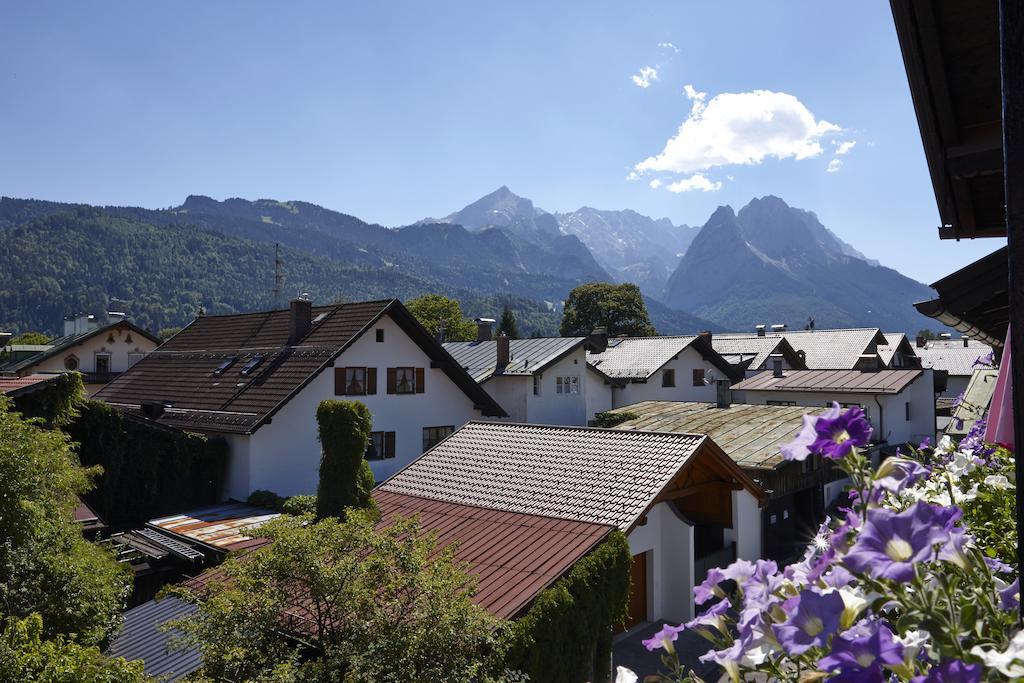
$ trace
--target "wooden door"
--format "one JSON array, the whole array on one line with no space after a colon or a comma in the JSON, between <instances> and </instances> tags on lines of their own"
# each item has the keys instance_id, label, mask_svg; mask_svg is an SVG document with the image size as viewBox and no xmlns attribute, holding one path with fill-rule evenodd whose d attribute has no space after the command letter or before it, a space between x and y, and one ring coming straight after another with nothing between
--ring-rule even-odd
<instances>
[{"instance_id":1,"label":"wooden door","mask_svg":"<svg viewBox=\"0 0 1024 683\"><path fill-rule=\"evenodd\" d=\"M647 552L633 556L630 574L631 589L628 604L628 612L624 627L628 629L647 620Z\"/></svg>"}]
</instances>

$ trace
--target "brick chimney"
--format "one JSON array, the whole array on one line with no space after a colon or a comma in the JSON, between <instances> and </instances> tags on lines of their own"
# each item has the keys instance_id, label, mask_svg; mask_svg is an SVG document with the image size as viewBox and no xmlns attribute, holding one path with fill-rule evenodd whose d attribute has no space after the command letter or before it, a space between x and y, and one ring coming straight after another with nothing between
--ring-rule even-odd
<instances>
[{"instance_id":1,"label":"brick chimney","mask_svg":"<svg viewBox=\"0 0 1024 683\"><path fill-rule=\"evenodd\" d=\"M924 336L919 335L915 339L915 344L917 348L925 348L927 341Z\"/></svg>"},{"instance_id":2,"label":"brick chimney","mask_svg":"<svg viewBox=\"0 0 1024 683\"><path fill-rule=\"evenodd\" d=\"M780 378L784 376L783 367L783 358L782 354L771 354L770 358L773 375L773 377Z\"/></svg>"},{"instance_id":3,"label":"brick chimney","mask_svg":"<svg viewBox=\"0 0 1024 683\"><path fill-rule=\"evenodd\" d=\"M492 330L495 320L490 318L476 318L477 330L476 342L490 341L492 338Z\"/></svg>"},{"instance_id":4,"label":"brick chimney","mask_svg":"<svg viewBox=\"0 0 1024 683\"><path fill-rule=\"evenodd\" d=\"M766 325L760 324L755 326L755 331L756 329L757 336L761 337L765 336L766 330Z\"/></svg>"},{"instance_id":5,"label":"brick chimney","mask_svg":"<svg viewBox=\"0 0 1024 683\"><path fill-rule=\"evenodd\" d=\"M594 328L590 335L588 335L586 342L587 348L593 353L597 354L602 353L607 349L608 343L608 333L606 327L599 326Z\"/></svg>"},{"instance_id":6,"label":"brick chimney","mask_svg":"<svg viewBox=\"0 0 1024 683\"><path fill-rule=\"evenodd\" d=\"M969 338L965 336L965 337L962 338L964 348L968 348L969 346Z\"/></svg>"},{"instance_id":7,"label":"brick chimney","mask_svg":"<svg viewBox=\"0 0 1024 683\"><path fill-rule=\"evenodd\" d=\"M510 363L510 339L504 334L500 334L496 339L496 371L501 372Z\"/></svg>"},{"instance_id":8,"label":"brick chimney","mask_svg":"<svg viewBox=\"0 0 1024 683\"><path fill-rule=\"evenodd\" d=\"M700 330L699 335L710 347L712 344L712 332L708 330Z\"/></svg>"},{"instance_id":9,"label":"brick chimney","mask_svg":"<svg viewBox=\"0 0 1024 683\"><path fill-rule=\"evenodd\" d=\"M312 317L312 304L310 300L304 296L295 299L290 302L289 339L289 344L296 344L304 337L311 327Z\"/></svg>"}]
</instances>

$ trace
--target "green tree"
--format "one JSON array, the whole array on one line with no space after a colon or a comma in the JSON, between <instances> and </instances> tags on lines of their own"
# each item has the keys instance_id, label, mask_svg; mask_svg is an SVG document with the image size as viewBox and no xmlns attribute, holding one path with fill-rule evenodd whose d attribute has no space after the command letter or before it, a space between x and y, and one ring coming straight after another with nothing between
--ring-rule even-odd
<instances>
[{"instance_id":1,"label":"green tree","mask_svg":"<svg viewBox=\"0 0 1024 683\"><path fill-rule=\"evenodd\" d=\"M0 680L39 683L141 683L154 680L144 675L142 662L128 662L122 658L106 658L96 646L88 646L59 635L51 640L43 640L44 627L42 618L36 613L22 619L8 616L0 633Z\"/></svg>"},{"instance_id":2,"label":"green tree","mask_svg":"<svg viewBox=\"0 0 1024 683\"><path fill-rule=\"evenodd\" d=\"M316 506L317 518L343 517L347 508L365 508L372 505L371 493L374 483L373 475L365 456L372 427L372 415L365 405L356 401L323 400L319 405L316 414L322 450Z\"/></svg>"},{"instance_id":3,"label":"green tree","mask_svg":"<svg viewBox=\"0 0 1024 683\"><path fill-rule=\"evenodd\" d=\"M436 294L427 294L405 302L405 306L409 311L432 335L436 335L443 326L445 341L470 341L476 338L476 330L474 322L464 317L459 302L444 296Z\"/></svg>"},{"instance_id":4,"label":"green tree","mask_svg":"<svg viewBox=\"0 0 1024 683\"><path fill-rule=\"evenodd\" d=\"M519 339L519 334L516 319L509 305L505 304L502 311L497 330L498 334L503 334L510 339Z\"/></svg>"},{"instance_id":5,"label":"green tree","mask_svg":"<svg viewBox=\"0 0 1024 683\"><path fill-rule=\"evenodd\" d=\"M13 345L15 344L30 345L41 345L48 344L50 340L49 336L43 333L31 331L30 332L26 332L12 338L9 343Z\"/></svg>"},{"instance_id":6,"label":"green tree","mask_svg":"<svg viewBox=\"0 0 1024 683\"><path fill-rule=\"evenodd\" d=\"M926 340L934 340L938 338L937 334L933 331L929 329L922 329L918 331L916 336L922 338Z\"/></svg>"},{"instance_id":7,"label":"green tree","mask_svg":"<svg viewBox=\"0 0 1024 683\"><path fill-rule=\"evenodd\" d=\"M25 617L39 612L44 624L43 635L48 638L61 634L74 634L78 642L87 645L100 644L112 635L119 624L121 610L130 588L130 577L127 569L117 563L110 551L84 540L72 514L80 497L91 487L91 478L99 473L99 468L84 469L79 464L67 436L62 431L44 429L38 421L28 420L10 409L10 401L0 395L0 480L3 490L0 500L0 608L5 616Z\"/></svg>"},{"instance_id":8,"label":"green tree","mask_svg":"<svg viewBox=\"0 0 1024 683\"><path fill-rule=\"evenodd\" d=\"M159 330L157 334L158 338L162 341L166 341L179 332L183 328L179 326L173 326L171 327L166 327Z\"/></svg>"},{"instance_id":9,"label":"green tree","mask_svg":"<svg viewBox=\"0 0 1024 683\"><path fill-rule=\"evenodd\" d=\"M657 333L650 320L648 312L639 288L633 284L588 283L578 286L571 291L566 301L560 332L563 337L588 335L597 327L605 327L609 335L644 336L653 336Z\"/></svg>"},{"instance_id":10,"label":"green tree","mask_svg":"<svg viewBox=\"0 0 1024 683\"><path fill-rule=\"evenodd\" d=\"M475 583L454 557L454 547L437 550L435 535L423 533L416 520L399 520L387 529L378 529L367 511L354 511L343 521L331 517L312 524L309 518L285 516L260 528L259 535L273 540L271 544L240 558L231 558L223 565L226 579L211 586L201 597L180 587L171 592L199 606L198 612L181 623L181 628L203 651L205 675L215 680L252 681L374 682L383 683L417 681L459 682L477 680L497 640L496 622L471 600ZM301 637L289 638L282 629Z\"/></svg>"}]
</instances>

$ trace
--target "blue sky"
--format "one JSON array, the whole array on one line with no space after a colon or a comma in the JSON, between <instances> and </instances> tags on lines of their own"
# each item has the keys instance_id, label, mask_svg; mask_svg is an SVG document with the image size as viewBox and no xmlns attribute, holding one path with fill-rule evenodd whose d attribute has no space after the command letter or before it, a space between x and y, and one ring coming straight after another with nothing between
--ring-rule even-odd
<instances>
[{"instance_id":1,"label":"blue sky","mask_svg":"<svg viewBox=\"0 0 1024 683\"><path fill-rule=\"evenodd\" d=\"M453 2L424 2L314 3L200 2L9 3L0 8L0 195L160 208L180 204L187 194L306 200L390 226L447 214L503 184L549 211L626 208L698 226L722 203L738 209L753 197L772 193L818 214L824 224L869 256L927 283L1001 246L993 240L957 244L937 240L938 216L887 2Z\"/></svg>"}]
</instances>

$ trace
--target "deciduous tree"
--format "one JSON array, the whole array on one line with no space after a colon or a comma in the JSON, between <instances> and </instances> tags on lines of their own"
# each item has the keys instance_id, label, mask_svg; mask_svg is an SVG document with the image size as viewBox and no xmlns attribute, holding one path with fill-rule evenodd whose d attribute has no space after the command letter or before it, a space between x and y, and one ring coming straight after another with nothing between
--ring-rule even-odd
<instances>
[{"instance_id":1,"label":"deciduous tree","mask_svg":"<svg viewBox=\"0 0 1024 683\"><path fill-rule=\"evenodd\" d=\"M633 284L588 283L574 287L566 301L560 332L563 337L588 335L595 327L605 327L609 335L652 336L656 334L639 288Z\"/></svg>"},{"instance_id":2,"label":"deciduous tree","mask_svg":"<svg viewBox=\"0 0 1024 683\"><path fill-rule=\"evenodd\" d=\"M444 296L436 294L427 294L406 302L405 306L432 335L436 335L443 328L445 341L469 341L475 339L476 331L474 322L464 317L459 302Z\"/></svg>"}]
</instances>

